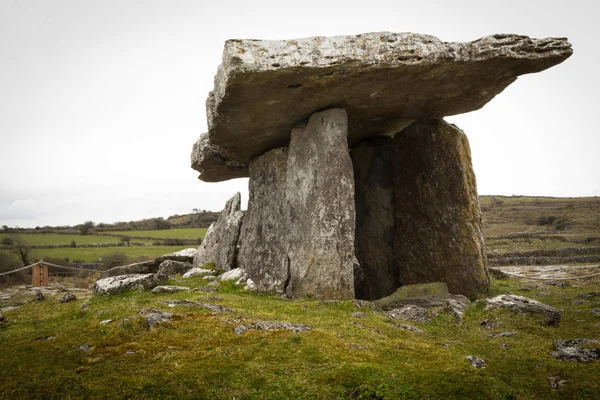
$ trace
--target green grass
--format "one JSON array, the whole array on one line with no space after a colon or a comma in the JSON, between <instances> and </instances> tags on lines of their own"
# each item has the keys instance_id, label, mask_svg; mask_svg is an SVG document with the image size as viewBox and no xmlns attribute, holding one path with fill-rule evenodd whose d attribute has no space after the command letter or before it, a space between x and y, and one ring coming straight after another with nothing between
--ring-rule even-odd
<instances>
[{"instance_id":1,"label":"green grass","mask_svg":"<svg viewBox=\"0 0 600 400\"><path fill-rule=\"evenodd\" d=\"M67 257L71 260L82 259L86 262L90 263L97 262L98 258L103 257L107 254L114 252L122 252L126 255L131 258L147 257L148 259L157 257L166 254L194 246L160 246L132 247L122 246L120 247L90 248L67 248L45 249L36 249L32 250L33 256L30 258L35 261L50 257L63 259Z\"/></svg>"},{"instance_id":2,"label":"green grass","mask_svg":"<svg viewBox=\"0 0 600 400\"><path fill-rule=\"evenodd\" d=\"M415 324L426 332L419 335L396 328L378 312L367 310L365 318L353 319L349 315L356 310L351 302L324 305L318 301L307 299L293 301L227 288L214 295L200 292L154 295L148 292L132 292L112 297L92 297L88 310L80 310L81 300L61 305L54 300L28 304L5 315L14 322L0 328L3 355L0 359L0 399L45 398L288 399L596 399L600 393L600 362L585 364L559 361L550 356L553 340L583 337L598 338L598 328L592 325L600 321L590 310L600 306L600 298L575 306L571 299L580 293L600 289L600 280L581 282L582 287L544 288L552 294L539 299L564 311L562 324L556 328L544 327L537 318L499 310L485 312L475 304L466 312L464 325L458 326L449 315L442 314L429 324ZM287 321L312 325L314 330L297 334L286 331L249 331L239 336L232 333L240 318ZM136 312L142 307L154 307L177 314L172 322L153 331L147 331ZM168 299L197 299L233 308L236 312L219 314L196 308L168 308L162 302ZM484 318L502 322L497 331L517 331L517 337L489 338L479 324ZM510 279L493 282L493 292L519 291L528 285ZM488 368L480 370L473 368L465 359L470 354L486 359ZM564 388L555 392L549 387L552 375L567 380ZM200 278L170 282L191 287L206 284ZM77 347L83 344L93 346L92 352L81 352ZM51 341L37 341L36 337L59 335ZM119 321L131 317L130 324L120 327ZM98 325L104 319L114 319L111 325ZM500 343L509 343L512 347L501 350ZM131 348L135 355L125 355Z\"/></svg>"},{"instance_id":3,"label":"green grass","mask_svg":"<svg viewBox=\"0 0 600 400\"><path fill-rule=\"evenodd\" d=\"M111 243L120 242L120 238L108 236L90 235L78 235L74 234L70 235L64 234L42 233L44 234L22 234L14 235L21 238L31 245L44 245L65 244L69 244L74 241L78 244L90 244ZM152 240L134 240L137 241L147 243L152 243ZM6 236L12 236L10 235L0 235L0 238Z\"/></svg>"},{"instance_id":4,"label":"green grass","mask_svg":"<svg viewBox=\"0 0 600 400\"><path fill-rule=\"evenodd\" d=\"M204 238L207 228L171 228L173 229L157 230L138 230L122 231L106 232L120 235L139 236L145 237L160 238L170 238L191 239Z\"/></svg>"}]
</instances>

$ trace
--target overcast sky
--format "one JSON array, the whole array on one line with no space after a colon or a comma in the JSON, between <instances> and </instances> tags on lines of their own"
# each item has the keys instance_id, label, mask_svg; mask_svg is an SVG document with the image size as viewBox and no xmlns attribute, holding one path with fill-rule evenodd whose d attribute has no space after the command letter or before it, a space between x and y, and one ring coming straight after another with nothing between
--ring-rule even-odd
<instances>
[{"instance_id":1,"label":"overcast sky","mask_svg":"<svg viewBox=\"0 0 600 400\"><path fill-rule=\"evenodd\" d=\"M247 178L219 183L202 183L189 165L191 146L207 128L204 103L221 59L224 40L232 38L286 39L383 31L428 33L447 41L470 41L493 33L518 33L534 37L567 36L576 52L568 61L542 73L523 76L481 110L446 119L464 129L470 140L480 194L567 196L600 196L600 141L597 118L600 83L598 43L600 12L598 1L482 1L325 1L287 1L71 0L0 0L0 225L28 227L96 222L111 222L187 213L195 209L219 210L237 190L247 202Z\"/></svg>"}]
</instances>

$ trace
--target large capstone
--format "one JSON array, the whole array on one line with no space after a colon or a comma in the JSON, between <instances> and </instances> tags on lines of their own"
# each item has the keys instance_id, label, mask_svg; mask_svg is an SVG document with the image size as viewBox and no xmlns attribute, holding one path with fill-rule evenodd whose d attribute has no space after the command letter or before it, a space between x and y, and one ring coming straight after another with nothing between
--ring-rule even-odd
<instances>
[{"instance_id":1,"label":"large capstone","mask_svg":"<svg viewBox=\"0 0 600 400\"><path fill-rule=\"evenodd\" d=\"M451 293L461 294L474 298L476 294L486 291L489 285L489 278L486 267L487 261L475 177L472 167L470 149L466 135L459 128L440 120L416 121L393 138L394 209L394 256L398 267L400 284L404 285L437 281L446 282Z\"/></svg>"},{"instance_id":2,"label":"large capstone","mask_svg":"<svg viewBox=\"0 0 600 400\"><path fill-rule=\"evenodd\" d=\"M201 267L206 264L213 263L219 268L225 270L229 270L235 268L239 235L244 213L240 210L241 202L241 198L240 193L238 193L227 202L217 221L210 226L203 240L194 257L193 262L193 267Z\"/></svg>"},{"instance_id":3,"label":"large capstone","mask_svg":"<svg viewBox=\"0 0 600 400\"><path fill-rule=\"evenodd\" d=\"M289 260L287 252L288 236L290 229L285 189L287 170L288 154L287 147L270 151L261 156L254 159L250 164L249 194L248 209L245 214L240 237L240 246L238 258L238 266L246 271L248 275L256 284L256 288L261 291L284 292L289 279Z\"/></svg>"},{"instance_id":4,"label":"large capstone","mask_svg":"<svg viewBox=\"0 0 600 400\"><path fill-rule=\"evenodd\" d=\"M354 299L354 281L353 277L355 217L353 169L347 146L347 115L343 109L330 109L312 115L306 126L297 127L292 131L287 163L286 194L289 215L290 231L288 237L288 247L290 278L286 290L289 295L296 296L308 294L319 298L336 299Z\"/></svg>"},{"instance_id":5,"label":"large capstone","mask_svg":"<svg viewBox=\"0 0 600 400\"><path fill-rule=\"evenodd\" d=\"M333 106L342 107L347 111L349 144L353 145L365 138L399 132L415 119L439 118L479 109L516 80L519 75L542 71L567 59L572 53L571 45L566 38L533 39L523 35L503 34L488 36L468 43L444 42L434 36L410 33L379 32L348 36L320 37L292 40L230 40L225 43L222 63L215 78L215 85L207 100L208 134L200 137L192 152L192 167L200 172L200 179L207 181L220 181L248 175L248 166L251 160L271 149L285 146L290 142L292 127L308 119L314 112Z\"/></svg>"}]
</instances>

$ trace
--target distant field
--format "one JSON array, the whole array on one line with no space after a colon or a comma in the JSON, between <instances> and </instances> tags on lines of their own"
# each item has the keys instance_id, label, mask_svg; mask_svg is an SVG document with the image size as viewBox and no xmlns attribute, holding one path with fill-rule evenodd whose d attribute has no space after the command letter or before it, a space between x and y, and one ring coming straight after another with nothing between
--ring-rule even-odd
<instances>
[{"instance_id":1,"label":"distant field","mask_svg":"<svg viewBox=\"0 0 600 400\"><path fill-rule=\"evenodd\" d=\"M140 230L120 231L106 232L113 234L122 235L137 236L159 238L172 238L191 239L204 238L207 228L171 228L173 229L159 230Z\"/></svg>"},{"instance_id":2,"label":"distant field","mask_svg":"<svg viewBox=\"0 0 600 400\"><path fill-rule=\"evenodd\" d=\"M31 245L46 245L65 244L69 244L74 241L78 244L88 244L111 243L120 241L119 237L92 235L81 235L71 234L73 235L59 234L45 233L43 234L22 234L14 235L0 234L0 238L7 236L16 236L21 238ZM153 240L147 239L145 240L134 240L136 241L151 244Z\"/></svg>"},{"instance_id":3,"label":"distant field","mask_svg":"<svg viewBox=\"0 0 600 400\"><path fill-rule=\"evenodd\" d=\"M132 258L144 257L153 258L166 254L195 246L159 246L137 247L125 247L91 248L69 248L47 249L35 249L31 251L33 255L32 260L37 261L48 257L63 258L68 257L71 261L77 259L82 259L86 262L90 263L97 262L99 257L103 257L107 254L115 252L121 252Z\"/></svg>"}]
</instances>

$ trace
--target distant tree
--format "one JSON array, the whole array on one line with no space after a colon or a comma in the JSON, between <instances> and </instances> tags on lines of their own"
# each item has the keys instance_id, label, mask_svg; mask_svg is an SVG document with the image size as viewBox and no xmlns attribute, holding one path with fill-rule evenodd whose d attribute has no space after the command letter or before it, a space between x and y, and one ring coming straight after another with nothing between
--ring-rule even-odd
<instances>
[{"instance_id":1,"label":"distant tree","mask_svg":"<svg viewBox=\"0 0 600 400\"><path fill-rule=\"evenodd\" d=\"M130 246L131 238L132 240L131 236L125 235L120 238L121 242L123 242L127 244L127 246Z\"/></svg>"},{"instance_id":2,"label":"distant tree","mask_svg":"<svg viewBox=\"0 0 600 400\"><path fill-rule=\"evenodd\" d=\"M77 244L75 240L72 240L70 244L71 249L72 248L76 248L77 246Z\"/></svg>"},{"instance_id":3,"label":"distant tree","mask_svg":"<svg viewBox=\"0 0 600 400\"><path fill-rule=\"evenodd\" d=\"M127 256L122 252L113 252L105 255L102 259L100 269L105 270L118 266L126 265L127 261Z\"/></svg>"},{"instance_id":4,"label":"distant tree","mask_svg":"<svg viewBox=\"0 0 600 400\"><path fill-rule=\"evenodd\" d=\"M21 260L24 266L30 265L30 260L32 255L31 252L31 248L29 244L23 239L19 237L12 238L14 244L12 250Z\"/></svg>"},{"instance_id":5,"label":"distant tree","mask_svg":"<svg viewBox=\"0 0 600 400\"><path fill-rule=\"evenodd\" d=\"M94 222L90 221L86 221L84 224L78 225L78 229L79 229L81 235L87 235L91 232L90 231L94 226Z\"/></svg>"},{"instance_id":6,"label":"distant tree","mask_svg":"<svg viewBox=\"0 0 600 400\"><path fill-rule=\"evenodd\" d=\"M9 227L7 225L3 225L2 227L2 231L4 232L8 232L9 231Z\"/></svg>"},{"instance_id":7,"label":"distant tree","mask_svg":"<svg viewBox=\"0 0 600 400\"><path fill-rule=\"evenodd\" d=\"M14 244L14 242L13 238L6 236L4 237L3 237L0 243L3 245L8 246L10 246Z\"/></svg>"},{"instance_id":8,"label":"distant tree","mask_svg":"<svg viewBox=\"0 0 600 400\"><path fill-rule=\"evenodd\" d=\"M158 230L170 229L171 226L169 222L165 220L161 217L152 220L151 227Z\"/></svg>"},{"instance_id":9,"label":"distant tree","mask_svg":"<svg viewBox=\"0 0 600 400\"><path fill-rule=\"evenodd\" d=\"M201 211L197 208L194 208L193 211L193 213L197 214L198 213Z\"/></svg>"}]
</instances>

